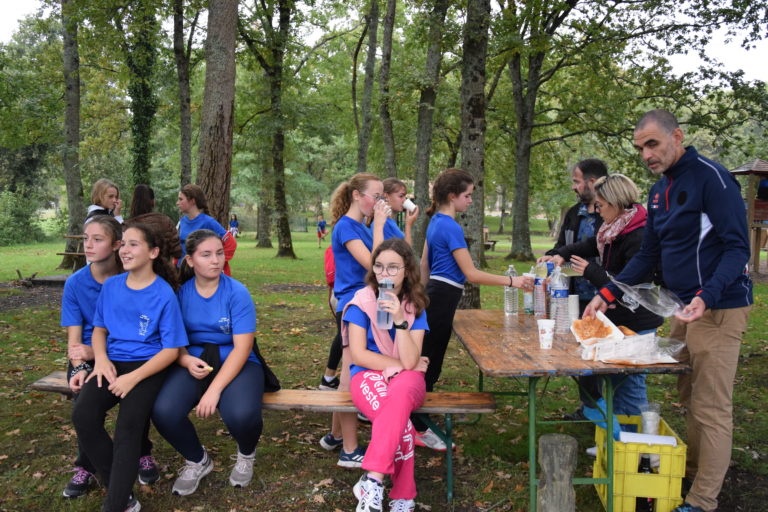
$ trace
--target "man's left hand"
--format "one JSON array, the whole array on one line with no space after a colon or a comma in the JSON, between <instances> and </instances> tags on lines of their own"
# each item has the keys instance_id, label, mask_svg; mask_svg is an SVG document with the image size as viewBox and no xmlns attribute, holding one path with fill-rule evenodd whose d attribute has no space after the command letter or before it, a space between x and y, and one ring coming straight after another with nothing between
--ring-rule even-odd
<instances>
[{"instance_id":1,"label":"man's left hand","mask_svg":"<svg viewBox=\"0 0 768 512\"><path fill-rule=\"evenodd\" d=\"M679 313L674 316L683 323L690 323L702 317L707 308L705 303L700 297L694 297L688 305Z\"/></svg>"}]
</instances>

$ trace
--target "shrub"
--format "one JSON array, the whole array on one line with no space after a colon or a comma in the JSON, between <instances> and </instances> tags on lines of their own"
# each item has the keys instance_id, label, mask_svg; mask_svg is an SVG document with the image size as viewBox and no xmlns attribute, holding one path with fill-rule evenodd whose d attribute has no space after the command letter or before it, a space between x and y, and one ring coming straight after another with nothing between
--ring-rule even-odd
<instances>
[{"instance_id":1,"label":"shrub","mask_svg":"<svg viewBox=\"0 0 768 512\"><path fill-rule=\"evenodd\" d=\"M32 242L41 240L44 236L38 224L33 220L37 207L36 201L32 201L21 194L15 194L9 191L1 191L0 196L0 246Z\"/></svg>"}]
</instances>

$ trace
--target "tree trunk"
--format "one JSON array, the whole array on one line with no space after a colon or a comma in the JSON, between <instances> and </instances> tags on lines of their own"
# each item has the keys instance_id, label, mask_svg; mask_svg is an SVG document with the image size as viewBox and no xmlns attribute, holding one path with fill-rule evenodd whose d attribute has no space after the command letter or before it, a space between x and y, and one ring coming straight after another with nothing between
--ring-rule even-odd
<instances>
[{"instance_id":1,"label":"tree trunk","mask_svg":"<svg viewBox=\"0 0 768 512\"><path fill-rule=\"evenodd\" d=\"M504 228L504 222L506 214L507 190L506 184L501 184L500 203L500 208L501 212L500 219L499 228L497 232L499 235L503 234Z\"/></svg>"},{"instance_id":2,"label":"tree trunk","mask_svg":"<svg viewBox=\"0 0 768 512\"><path fill-rule=\"evenodd\" d=\"M357 81L358 61L360 50L365 39L370 21L366 15L366 22L356 45L353 55L351 85L351 96L356 133L359 139L361 130L360 123L357 100Z\"/></svg>"},{"instance_id":3,"label":"tree trunk","mask_svg":"<svg viewBox=\"0 0 768 512\"><path fill-rule=\"evenodd\" d=\"M528 68L527 91L523 82L522 65L520 54L515 54L509 62L509 69L513 87L513 95L517 127L515 134L516 138L515 153L515 195L513 205L513 225L511 250L507 258L522 261L529 261L534 259L530 238L529 210L528 208L531 148L536 93L540 70L543 59L536 55L529 57L527 64Z\"/></svg>"},{"instance_id":4,"label":"tree trunk","mask_svg":"<svg viewBox=\"0 0 768 512\"><path fill-rule=\"evenodd\" d=\"M284 121L282 110L282 102L284 61L287 42L289 35L291 11L291 3L287 0L279 0L279 29L272 46L272 73L269 73L271 98L271 112L275 129L272 146L272 155L274 182L274 201L277 224L278 248L277 257L296 258L293 248L292 243L286 197L284 153L285 145Z\"/></svg>"},{"instance_id":5,"label":"tree trunk","mask_svg":"<svg viewBox=\"0 0 768 512\"><path fill-rule=\"evenodd\" d=\"M449 0L435 0L430 16L426 62L419 99L415 167L415 201L422 213L417 220L413 233L413 247L417 255L422 255L428 218L424 213L430 204L429 197L429 169L433 129L433 119L442 55L442 37Z\"/></svg>"},{"instance_id":6,"label":"tree trunk","mask_svg":"<svg viewBox=\"0 0 768 512\"><path fill-rule=\"evenodd\" d=\"M73 235L81 234L84 219L86 214L83 202L83 194L79 163L80 111L80 92L79 57L77 35L78 25L70 16L71 5L69 0L61 0L61 6L63 34L63 70L65 86L65 117L64 122L65 140L62 157L68 207L68 226L67 233ZM58 268L74 268L77 263L74 256L64 256ZM65 252L76 252L78 245L78 239L67 239Z\"/></svg>"},{"instance_id":7,"label":"tree trunk","mask_svg":"<svg viewBox=\"0 0 768 512\"><path fill-rule=\"evenodd\" d=\"M272 248L271 233L273 194L272 172L270 165L264 165L263 167L260 191L258 201L257 230L256 238L257 242L256 247L261 248Z\"/></svg>"},{"instance_id":8,"label":"tree trunk","mask_svg":"<svg viewBox=\"0 0 768 512\"><path fill-rule=\"evenodd\" d=\"M484 266L484 246L482 232L484 220L484 144L486 125L485 115L486 105L485 85L486 81L486 63L488 36L490 21L490 0L468 0L467 17L464 30L461 95L461 127L462 131L461 154L461 167L473 176L475 185L472 204L461 222L468 244L470 254L475 265L479 267ZM479 286L467 282L459 307L464 308L480 308L480 291Z\"/></svg>"},{"instance_id":9,"label":"tree trunk","mask_svg":"<svg viewBox=\"0 0 768 512\"><path fill-rule=\"evenodd\" d=\"M151 165L151 142L153 123L158 104L153 87L153 77L157 55L156 46L157 35L159 26L156 15L157 4L152 0L138 0L129 7L130 13L116 11L113 19L116 27L123 35L123 49L126 65L130 73L128 91L131 100L132 166L132 176L133 184L150 184L149 170ZM123 15L128 22L127 27L123 25Z\"/></svg>"},{"instance_id":10,"label":"tree trunk","mask_svg":"<svg viewBox=\"0 0 768 512\"><path fill-rule=\"evenodd\" d=\"M183 0L173 0L174 16L173 47L176 65L178 82L178 91L180 114L180 162L181 166L180 183L181 188L190 183L192 179L191 160L191 141L190 82L189 78L190 66L190 46L184 43L184 17ZM189 40L191 43L197 19L197 14L190 28Z\"/></svg>"},{"instance_id":11,"label":"tree trunk","mask_svg":"<svg viewBox=\"0 0 768 512\"><path fill-rule=\"evenodd\" d=\"M205 193L208 200L209 214L223 225L227 225L229 207L231 180L235 85L235 52L237 28L238 0L221 0L211 3L208 15L208 29L206 43L206 74L200 134L197 181Z\"/></svg>"},{"instance_id":12,"label":"tree trunk","mask_svg":"<svg viewBox=\"0 0 768 512\"><path fill-rule=\"evenodd\" d=\"M361 108L362 125L358 135L358 156L357 173L367 172L367 156L370 143L372 128L372 115L371 111L376 58L378 23L379 11L378 0L371 0L369 15L369 23L368 34L369 38L368 45L363 93Z\"/></svg>"},{"instance_id":13,"label":"tree trunk","mask_svg":"<svg viewBox=\"0 0 768 512\"><path fill-rule=\"evenodd\" d=\"M389 87L393 30L396 11L396 0L387 0L387 9L384 19L382 49L382 59L379 78L380 82L380 114L382 126L382 134L384 153L384 164L386 175L390 177L397 177L395 146L392 121L389 108L389 102L390 98Z\"/></svg>"}]
</instances>

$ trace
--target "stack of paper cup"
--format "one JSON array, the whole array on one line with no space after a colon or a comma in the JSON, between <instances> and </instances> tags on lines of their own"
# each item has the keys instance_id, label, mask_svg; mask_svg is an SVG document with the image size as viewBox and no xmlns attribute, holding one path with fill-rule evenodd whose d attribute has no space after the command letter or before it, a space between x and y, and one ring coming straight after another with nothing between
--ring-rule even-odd
<instances>
[{"instance_id":1,"label":"stack of paper cup","mask_svg":"<svg viewBox=\"0 0 768 512\"><path fill-rule=\"evenodd\" d=\"M569 319L571 323L575 320L578 320L580 316L579 311L579 296L573 294L568 296L568 307Z\"/></svg>"},{"instance_id":2,"label":"stack of paper cup","mask_svg":"<svg viewBox=\"0 0 768 512\"><path fill-rule=\"evenodd\" d=\"M555 320L551 319L537 319L538 332L539 336L540 346L541 349L551 349L553 344L554 331L555 325Z\"/></svg>"}]
</instances>

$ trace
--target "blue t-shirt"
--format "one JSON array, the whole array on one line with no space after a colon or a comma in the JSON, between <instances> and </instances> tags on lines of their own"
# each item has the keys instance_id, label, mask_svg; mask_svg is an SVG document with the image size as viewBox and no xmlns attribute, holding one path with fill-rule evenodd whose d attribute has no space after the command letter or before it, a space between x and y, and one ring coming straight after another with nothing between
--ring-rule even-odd
<instances>
[{"instance_id":1,"label":"blue t-shirt","mask_svg":"<svg viewBox=\"0 0 768 512\"><path fill-rule=\"evenodd\" d=\"M332 250L334 255L336 270L334 286L334 293L338 301L337 312L342 311L344 307L352 298L355 292L365 286L364 282L367 272L366 268L361 265L347 249L345 244L352 240L361 240L368 250L372 250L373 239L371 230L363 224L345 215L341 217L335 225L332 234Z\"/></svg>"},{"instance_id":2,"label":"blue t-shirt","mask_svg":"<svg viewBox=\"0 0 768 512\"><path fill-rule=\"evenodd\" d=\"M325 231L326 229L327 224L325 220L322 220L317 222L317 232L321 233Z\"/></svg>"},{"instance_id":3,"label":"blue t-shirt","mask_svg":"<svg viewBox=\"0 0 768 512\"><path fill-rule=\"evenodd\" d=\"M366 347L369 351L380 353L379 349L375 342L372 331L370 318L357 305L351 305L344 314L343 321L348 323L352 323L366 329ZM415 318L412 326L409 326L409 330L422 330L429 331L427 320L426 311L424 310ZM350 378L357 373L368 369L359 365L350 364ZM394 327L388 331L393 341L396 335L396 330Z\"/></svg>"},{"instance_id":4,"label":"blue t-shirt","mask_svg":"<svg viewBox=\"0 0 768 512\"><path fill-rule=\"evenodd\" d=\"M173 290L167 282L158 276L149 286L139 290L130 289L126 283L128 272L107 279L98 298L93 322L94 326L107 329L107 355L111 361L147 361L163 349L186 346L188 342L179 305Z\"/></svg>"},{"instance_id":5,"label":"blue t-shirt","mask_svg":"<svg viewBox=\"0 0 768 512\"><path fill-rule=\"evenodd\" d=\"M90 346L93 329L93 319L97 301L103 285L94 279L89 264L76 272L65 281L61 311L61 327L76 326L82 326L82 343Z\"/></svg>"},{"instance_id":6,"label":"blue t-shirt","mask_svg":"<svg viewBox=\"0 0 768 512\"><path fill-rule=\"evenodd\" d=\"M195 278L185 282L178 291L178 298L184 323L189 341L188 353L199 358L203 351L203 343L214 343L219 344L220 359L222 364L234 348L233 335L254 333L256 329L256 312L250 293L244 285L228 276L222 274L216 291L211 297L205 298L198 293L195 284ZM252 350L248 360L258 363L258 360Z\"/></svg>"},{"instance_id":7,"label":"blue t-shirt","mask_svg":"<svg viewBox=\"0 0 768 512\"><path fill-rule=\"evenodd\" d=\"M182 251L182 255L176 266L180 266L181 262L186 254L185 240L189 234L197 230L204 229L208 229L216 233L218 236L223 237L227 232L217 221L208 215L201 212L198 216L191 220L187 216L183 216L180 220L179 225L179 235Z\"/></svg>"},{"instance_id":8,"label":"blue t-shirt","mask_svg":"<svg viewBox=\"0 0 768 512\"><path fill-rule=\"evenodd\" d=\"M405 237L404 233L400 229L397 224L392 218L388 217L384 226L383 233L383 239L397 238L404 239Z\"/></svg>"},{"instance_id":9,"label":"blue t-shirt","mask_svg":"<svg viewBox=\"0 0 768 512\"><path fill-rule=\"evenodd\" d=\"M427 229L428 259L431 276L441 277L463 286L466 279L453 255L453 251L467 247L462 228L452 217L437 212L431 219Z\"/></svg>"},{"instance_id":10,"label":"blue t-shirt","mask_svg":"<svg viewBox=\"0 0 768 512\"><path fill-rule=\"evenodd\" d=\"M239 226L239 222L236 220L230 220L229 222L229 226L232 228L238 228Z\"/></svg>"}]
</instances>

